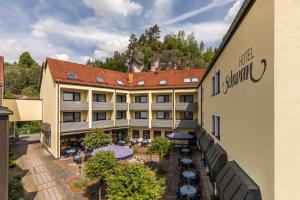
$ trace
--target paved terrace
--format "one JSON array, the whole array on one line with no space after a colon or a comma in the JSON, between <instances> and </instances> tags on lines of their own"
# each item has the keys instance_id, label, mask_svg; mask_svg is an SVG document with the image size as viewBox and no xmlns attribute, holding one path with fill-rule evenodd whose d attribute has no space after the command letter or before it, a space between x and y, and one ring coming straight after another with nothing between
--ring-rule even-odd
<instances>
[{"instance_id":1,"label":"paved terrace","mask_svg":"<svg viewBox=\"0 0 300 200\"><path fill-rule=\"evenodd\" d=\"M22 156L18 159L17 164L25 175L22 179L23 186L27 194L28 199L41 200L65 200L88 199L83 191L73 189L73 184L79 180L81 176L78 168L76 164L74 164L71 158L67 159L54 159L43 147L40 143L33 143L21 142L21 144L13 145L12 148L14 152ZM166 171L167 185L167 190L162 199L165 200L176 200L177 186L179 178L179 169L178 164L179 152L175 149L171 154L171 155L169 160L165 160L163 166ZM193 160L199 170L200 164L200 156L195 148L193 151ZM204 200L208 199L204 191L204 185L202 177L199 186L202 192L202 199ZM205 174L205 170L202 170L201 174ZM14 173L12 169L10 173Z\"/></svg>"}]
</instances>

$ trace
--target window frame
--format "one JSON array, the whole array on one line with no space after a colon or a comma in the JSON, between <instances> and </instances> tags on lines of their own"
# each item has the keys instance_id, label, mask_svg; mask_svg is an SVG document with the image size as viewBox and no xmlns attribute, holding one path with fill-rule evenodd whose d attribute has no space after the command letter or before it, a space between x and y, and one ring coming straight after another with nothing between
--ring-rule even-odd
<instances>
[{"instance_id":1,"label":"window frame","mask_svg":"<svg viewBox=\"0 0 300 200\"><path fill-rule=\"evenodd\" d=\"M182 111L181 113L180 111L179 118L181 120L194 120L194 112L190 111ZM189 115L187 114L193 114L191 115L192 117L191 118L187 116Z\"/></svg>"},{"instance_id":2,"label":"window frame","mask_svg":"<svg viewBox=\"0 0 300 200\"><path fill-rule=\"evenodd\" d=\"M148 103L148 99L147 95L138 95L140 96L135 96L135 103L143 103ZM142 98L145 98L146 101L144 102L142 100Z\"/></svg>"},{"instance_id":3,"label":"window frame","mask_svg":"<svg viewBox=\"0 0 300 200\"><path fill-rule=\"evenodd\" d=\"M140 131L138 130L132 130L132 138L136 139L140 138ZM137 137L134 136L139 136Z\"/></svg>"},{"instance_id":4,"label":"window frame","mask_svg":"<svg viewBox=\"0 0 300 200\"><path fill-rule=\"evenodd\" d=\"M102 121L107 120L107 115L105 111L96 111L98 112L93 112L92 120L95 121ZM100 114L103 114L104 112L104 118L102 118Z\"/></svg>"},{"instance_id":5,"label":"window frame","mask_svg":"<svg viewBox=\"0 0 300 200\"><path fill-rule=\"evenodd\" d=\"M151 135L150 130L143 130L143 139L150 139L151 137ZM146 136L148 137L145 137Z\"/></svg>"},{"instance_id":6,"label":"window frame","mask_svg":"<svg viewBox=\"0 0 300 200\"><path fill-rule=\"evenodd\" d=\"M81 122L81 112L63 112L63 123L74 122ZM66 115L69 114L71 115L73 119L71 120L66 120L66 116L64 115ZM78 119L79 117L79 121Z\"/></svg>"},{"instance_id":7,"label":"window frame","mask_svg":"<svg viewBox=\"0 0 300 200\"><path fill-rule=\"evenodd\" d=\"M180 95L179 99L180 103L194 103L194 95L192 94L183 94L185 95ZM187 101L188 97L192 97L191 100L192 101Z\"/></svg>"},{"instance_id":8,"label":"window frame","mask_svg":"<svg viewBox=\"0 0 300 200\"><path fill-rule=\"evenodd\" d=\"M63 94L63 101L81 101L81 93L79 92L74 92L64 91ZM71 94L72 96L72 100L69 100L65 99L65 94ZM79 98L76 98L77 97Z\"/></svg>"},{"instance_id":9,"label":"window frame","mask_svg":"<svg viewBox=\"0 0 300 200\"><path fill-rule=\"evenodd\" d=\"M156 103L170 103L170 95L156 95ZM158 100L159 98L163 98L163 101L160 101Z\"/></svg>"},{"instance_id":10,"label":"window frame","mask_svg":"<svg viewBox=\"0 0 300 200\"><path fill-rule=\"evenodd\" d=\"M126 103L126 95L117 95L116 100L117 103ZM124 100L124 101L123 102L123 100Z\"/></svg>"},{"instance_id":11,"label":"window frame","mask_svg":"<svg viewBox=\"0 0 300 200\"><path fill-rule=\"evenodd\" d=\"M220 140L220 133L221 135L220 131L221 131L220 125L221 127L220 116L218 115L212 115L212 133L215 137L216 138L219 140Z\"/></svg>"},{"instance_id":12,"label":"window frame","mask_svg":"<svg viewBox=\"0 0 300 200\"><path fill-rule=\"evenodd\" d=\"M170 118L170 112L162 111L157 111L156 114L156 119L161 120L169 120ZM157 117L159 116L158 113L164 114L163 115L163 117L161 118Z\"/></svg>"},{"instance_id":13,"label":"window frame","mask_svg":"<svg viewBox=\"0 0 300 200\"><path fill-rule=\"evenodd\" d=\"M103 102L103 103L106 102L107 102L107 95L105 94L93 93L93 94L92 98L93 102ZM103 100L103 98L102 100L101 97L104 97L104 102ZM97 98L94 98L95 97Z\"/></svg>"},{"instance_id":14,"label":"window frame","mask_svg":"<svg viewBox=\"0 0 300 200\"><path fill-rule=\"evenodd\" d=\"M116 116L117 121L118 120L122 119L126 119L126 111L117 111ZM121 115L121 117L119 117L119 113L123 113Z\"/></svg>"},{"instance_id":15,"label":"window frame","mask_svg":"<svg viewBox=\"0 0 300 200\"><path fill-rule=\"evenodd\" d=\"M146 111L136 111L135 114L135 119L148 119L148 112ZM146 118L142 118L141 113L146 113Z\"/></svg>"}]
</instances>

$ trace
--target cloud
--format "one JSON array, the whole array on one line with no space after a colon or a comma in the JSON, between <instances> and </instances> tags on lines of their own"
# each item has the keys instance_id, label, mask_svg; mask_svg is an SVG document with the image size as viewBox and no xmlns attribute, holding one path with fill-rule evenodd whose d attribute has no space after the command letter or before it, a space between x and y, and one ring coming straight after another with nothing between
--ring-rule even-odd
<instances>
[{"instance_id":1,"label":"cloud","mask_svg":"<svg viewBox=\"0 0 300 200\"><path fill-rule=\"evenodd\" d=\"M232 23L241 6L242 4L242 0L237 0L229 10L226 16L225 15L224 21L227 23Z\"/></svg>"},{"instance_id":2,"label":"cloud","mask_svg":"<svg viewBox=\"0 0 300 200\"><path fill-rule=\"evenodd\" d=\"M105 16L120 15L124 16L125 17L131 14L135 14L139 15L142 11L143 10L143 6L141 4L134 2L130 0L84 0L84 4L85 3L87 7L93 9L96 14L97 15L105 17Z\"/></svg>"},{"instance_id":3,"label":"cloud","mask_svg":"<svg viewBox=\"0 0 300 200\"><path fill-rule=\"evenodd\" d=\"M172 9L174 5L174 1L172 0L155 0L151 9L144 13L146 14L144 15L146 19L150 20L150 23L153 24L157 23L163 20L165 20L171 17Z\"/></svg>"},{"instance_id":4,"label":"cloud","mask_svg":"<svg viewBox=\"0 0 300 200\"><path fill-rule=\"evenodd\" d=\"M236 1L234 0L213 0L212 2L205 6L201 8L191 11L185 13L181 15L174 17L171 19L164 21L160 22L159 25L169 25L174 24L187 19L191 17L195 16L212 9L214 8L223 6L231 2Z\"/></svg>"},{"instance_id":5,"label":"cloud","mask_svg":"<svg viewBox=\"0 0 300 200\"><path fill-rule=\"evenodd\" d=\"M69 55L68 54L60 53L61 54L56 54L50 57L55 58L61 60L63 60L68 61L69 59Z\"/></svg>"}]
</instances>

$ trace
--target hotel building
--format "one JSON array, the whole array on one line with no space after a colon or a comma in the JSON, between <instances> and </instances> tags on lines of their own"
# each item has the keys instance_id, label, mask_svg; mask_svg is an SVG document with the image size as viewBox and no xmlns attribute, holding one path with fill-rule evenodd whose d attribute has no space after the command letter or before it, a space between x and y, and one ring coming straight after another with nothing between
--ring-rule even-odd
<instances>
[{"instance_id":1,"label":"hotel building","mask_svg":"<svg viewBox=\"0 0 300 200\"><path fill-rule=\"evenodd\" d=\"M40 89L40 96L43 101L43 120L41 140L52 154L55 157L60 157L60 147L65 144L70 140L74 140L82 138L96 128L104 129L107 132L111 133L113 142L126 139L128 135L132 138L141 141L145 139L150 140L156 136L162 136L171 133L175 130L181 130L194 135L194 129L199 124L198 101L199 97L198 90L199 82L206 69L189 69L169 71L162 71L135 73L123 73L97 67L89 66L48 58L43 67Z\"/></svg>"},{"instance_id":2,"label":"hotel building","mask_svg":"<svg viewBox=\"0 0 300 200\"><path fill-rule=\"evenodd\" d=\"M199 112L201 116L201 126L215 139L213 140L225 149L229 160L235 160L259 186L261 190L262 199L267 200L299 199L300 183L299 185L300 173L299 145L300 139L300 90L298 58L300 44L299 1L245 0L237 16L223 40L216 55L201 81L199 91L201 95L201 104Z\"/></svg>"}]
</instances>

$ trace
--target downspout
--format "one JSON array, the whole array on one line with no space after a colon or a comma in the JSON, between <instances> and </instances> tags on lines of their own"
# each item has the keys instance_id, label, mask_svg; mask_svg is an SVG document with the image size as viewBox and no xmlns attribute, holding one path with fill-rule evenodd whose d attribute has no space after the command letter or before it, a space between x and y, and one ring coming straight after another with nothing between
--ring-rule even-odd
<instances>
[{"instance_id":1,"label":"downspout","mask_svg":"<svg viewBox=\"0 0 300 200\"><path fill-rule=\"evenodd\" d=\"M57 107L58 112L57 113L57 121L58 119L57 127L58 133L57 144L57 149L59 159L60 157L60 136L61 138L60 131L60 123L61 125L59 116L60 114L60 87L59 82L57 86L58 88L58 92L57 99L58 97L57 102L58 102Z\"/></svg>"}]
</instances>

